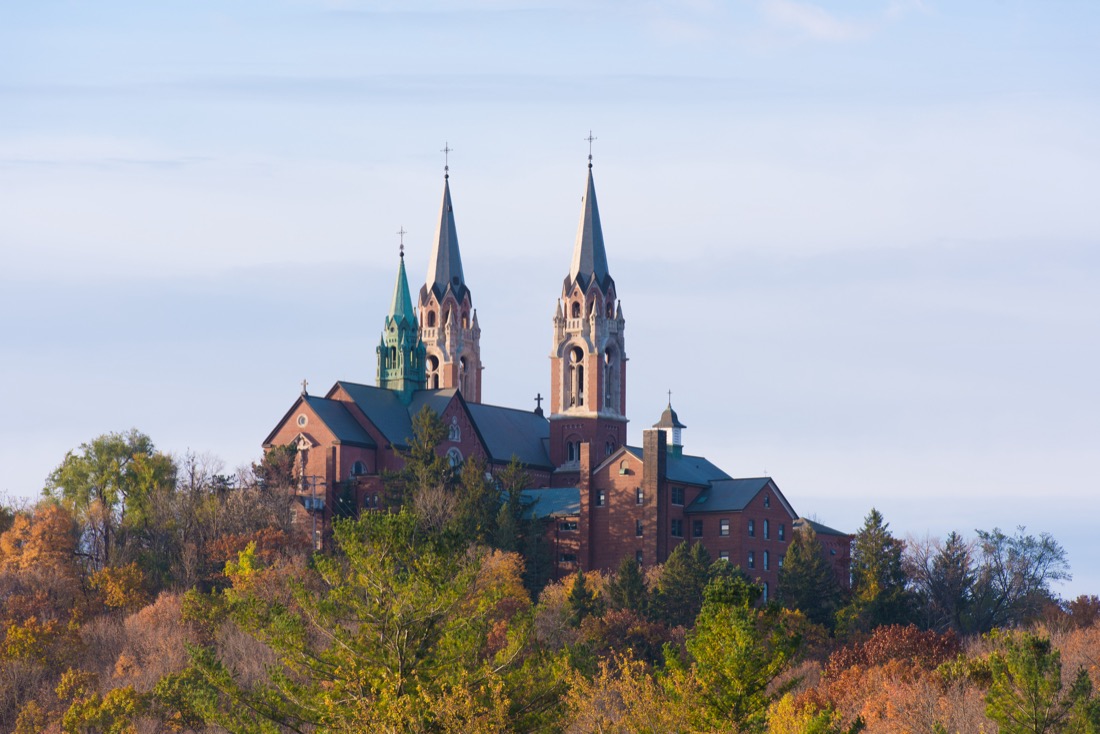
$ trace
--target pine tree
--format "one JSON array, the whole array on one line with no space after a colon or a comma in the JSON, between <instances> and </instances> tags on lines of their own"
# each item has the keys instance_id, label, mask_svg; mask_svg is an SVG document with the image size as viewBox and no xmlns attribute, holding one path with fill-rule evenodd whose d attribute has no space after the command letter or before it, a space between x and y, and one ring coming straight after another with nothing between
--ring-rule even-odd
<instances>
[{"instance_id":1,"label":"pine tree","mask_svg":"<svg viewBox=\"0 0 1100 734\"><path fill-rule=\"evenodd\" d=\"M906 591L906 575L902 564L903 542L894 538L880 512L872 508L854 541L851 563L852 583L852 600L838 615L838 624L847 632L870 629L883 624L906 624L914 618L912 596Z\"/></svg>"},{"instance_id":2,"label":"pine tree","mask_svg":"<svg viewBox=\"0 0 1100 734\"><path fill-rule=\"evenodd\" d=\"M812 622L831 628L835 623L835 615L839 606L841 590L835 576L825 558L823 548L814 531L808 524L794 533L778 574L779 584L777 599L785 608L801 611Z\"/></svg>"},{"instance_id":3,"label":"pine tree","mask_svg":"<svg viewBox=\"0 0 1100 734\"><path fill-rule=\"evenodd\" d=\"M570 622L574 627L578 627L585 617L599 613L600 609L599 599L595 591L588 589L584 572L579 570L575 576L567 598L571 609L571 615Z\"/></svg>"},{"instance_id":4,"label":"pine tree","mask_svg":"<svg viewBox=\"0 0 1100 734\"><path fill-rule=\"evenodd\" d=\"M650 605L650 597L640 566L634 558L624 557L615 576L608 585L608 591L611 607L615 609L632 611L642 617L646 614Z\"/></svg>"},{"instance_id":5,"label":"pine tree","mask_svg":"<svg viewBox=\"0 0 1100 734\"><path fill-rule=\"evenodd\" d=\"M673 551L664 565L658 583L655 601L657 618L671 626L688 626L692 625L702 606L704 589L707 583L710 560L709 554L701 544L680 543Z\"/></svg>"}]
</instances>

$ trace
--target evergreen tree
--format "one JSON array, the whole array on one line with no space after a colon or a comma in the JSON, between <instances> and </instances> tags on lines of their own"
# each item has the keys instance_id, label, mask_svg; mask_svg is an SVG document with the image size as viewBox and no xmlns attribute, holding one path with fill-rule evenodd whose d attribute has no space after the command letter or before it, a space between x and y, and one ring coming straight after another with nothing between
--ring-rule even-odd
<instances>
[{"instance_id":1,"label":"evergreen tree","mask_svg":"<svg viewBox=\"0 0 1100 734\"><path fill-rule=\"evenodd\" d=\"M654 602L656 606L656 617L670 626L691 626L702 607L703 592L708 580L708 571L710 564L709 554L701 544L689 544L685 542L677 545L664 565L657 586L657 590Z\"/></svg>"},{"instance_id":2,"label":"evergreen tree","mask_svg":"<svg viewBox=\"0 0 1100 734\"><path fill-rule=\"evenodd\" d=\"M621 562L615 577L608 583L608 592L611 608L619 610L629 610L643 617L648 611L650 598L640 566L634 558L624 557Z\"/></svg>"},{"instance_id":3,"label":"evergreen tree","mask_svg":"<svg viewBox=\"0 0 1100 734\"><path fill-rule=\"evenodd\" d=\"M600 603L595 590L588 589L584 572L579 570L575 576L567 598L571 611L570 623L577 628L586 616L600 613Z\"/></svg>"},{"instance_id":4,"label":"evergreen tree","mask_svg":"<svg viewBox=\"0 0 1100 734\"><path fill-rule=\"evenodd\" d=\"M806 525L794 533L784 558L784 562L778 573L778 589L777 600L786 608L801 611L812 622L831 628L835 623L835 615L839 606L841 590L834 574L825 558L823 548L812 527Z\"/></svg>"},{"instance_id":5,"label":"evergreen tree","mask_svg":"<svg viewBox=\"0 0 1100 734\"><path fill-rule=\"evenodd\" d=\"M472 457L463 462L456 489L457 495L457 504L455 517L451 524L452 530L458 538L486 545L497 535L497 518L502 505L500 493L486 475L486 465L480 458Z\"/></svg>"},{"instance_id":6,"label":"evergreen tree","mask_svg":"<svg viewBox=\"0 0 1100 734\"><path fill-rule=\"evenodd\" d=\"M906 575L902 564L903 542L893 537L881 513L873 507L855 538L851 559L852 589L852 601L838 614L838 624L847 632L870 629L883 624L907 624L913 617L912 599L906 588Z\"/></svg>"},{"instance_id":7,"label":"evergreen tree","mask_svg":"<svg viewBox=\"0 0 1100 734\"><path fill-rule=\"evenodd\" d=\"M928 588L929 594L928 600L935 628L941 630L952 629L961 633L966 626L964 619L968 612L972 600L973 586L976 578L973 572L970 547L958 533L952 531L932 561Z\"/></svg>"},{"instance_id":8,"label":"evergreen tree","mask_svg":"<svg viewBox=\"0 0 1100 734\"><path fill-rule=\"evenodd\" d=\"M530 483L529 476L517 457L513 456L508 466L499 472L496 477L505 500L497 512L495 546L500 550L522 552L524 548L524 537L531 529L523 517L525 509L522 492Z\"/></svg>"}]
</instances>

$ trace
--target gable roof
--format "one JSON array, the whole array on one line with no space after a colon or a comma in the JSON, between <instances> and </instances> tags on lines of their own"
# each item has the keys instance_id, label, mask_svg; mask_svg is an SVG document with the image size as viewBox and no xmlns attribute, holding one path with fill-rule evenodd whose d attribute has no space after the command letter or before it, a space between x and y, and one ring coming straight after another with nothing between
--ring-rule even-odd
<instances>
[{"instance_id":1,"label":"gable roof","mask_svg":"<svg viewBox=\"0 0 1100 734\"><path fill-rule=\"evenodd\" d=\"M342 402L325 398L310 396L305 396L304 400L334 435L340 443L349 444L374 448L377 444L360 424L349 412Z\"/></svg>"},{"instance_id":2,"label":"gable roof","mask_svg":"<svg viewBox=\"0 0 1100 734\"><path fill-rule=\"evenodd\" d=\"M851 534L840 531L804 517L798 517L792 524L793 529L797 529L805 525L807 525L814 530L815 534L820 535L847 536Z\"/></svg>"},{"instance_id":3,"label":"gable roof","mask_svg":"<svg viewBox=\"0 0 1100 734\"><path fill-rule=\"evenodd\" d=\"M546 449L549 437L549 421L543 416L533 412L477 403L466 403L466 408L491 458L499 462L509 462L514 455L522 463L533 467L553 468Z\"/></svg>"},{"instance_id":4,"label":"gable roof","mask_svg":"<svg viewBox=\"0 0 1100 734\"><path fill-rule=\"evenodd\" d=\"M713 481L709 487L705 489L685 508L685 512L736 512L744 510L753 499L763 490L770 489L792 519L798 517L770 477L726 479Z\"/></svg>"},{"instance_id":5,"label":"gable roof","mask_svg":"<svg viewBox=\"0 0 1100 734\"><path fill-rule=\"evenodd\" d=\"M668 453L666 459L666 476L669 481L705 487L713 481L717 480L730 479L729 475L705 458L700 456L682 455L678 456L672 453ZM643 459L643 450L638 447L626 446L626 450L639 459Z\"/></svg>"},{"instance_id":6,"label":"gable roof","mask_svg":"<svg viewBox=\"0 0 1100 734\"><path fill-rule=\"evenodd\" d=\"M343 388L372 424L396 447L405 448L413 433L412 424L408 407L402 403L397 392L383 388L342 381L338 381L329 392L329 396L339 388Z\"/></svg>"}]
</instances>

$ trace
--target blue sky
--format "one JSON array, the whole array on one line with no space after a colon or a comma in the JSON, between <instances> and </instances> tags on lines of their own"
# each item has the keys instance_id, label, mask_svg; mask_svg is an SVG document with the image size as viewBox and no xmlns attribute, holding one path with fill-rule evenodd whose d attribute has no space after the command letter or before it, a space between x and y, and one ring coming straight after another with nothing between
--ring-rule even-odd
<instances>
[{"instance_id":1,"label":"blue sky","mask_svg":"<svg viewBox=\"0 0 1100 734\"><path fill-rule=\"evenodd\" d=\"M1089 2L796 2L789 0L607 2L49 2L0 7L0 304L8 315L0 348L0 380L10 417L0 428L0 493L32 497L68 450L100 433L138 427L167 452L210 451L232 468L251 461L306 377L317 393L337 379L374 381L374 353L396 268L397 230L404 225L413 287L422 283L439 207L443 143L450 142L453 198L464 264L482 325L486 401L523 407L548 390L550 318L568 264L583 185L588 129L595 131L596 181L609 257L627 316L628 398L632 442L657 418L671 389L689 451L704 454L737 476L772 474L798 511L850 531L877 505L900 536L1017 526L1053 533L1068 549L1075 578L1061 593L1100 593L1100 546L1091 525L1100 503L1100 78L1100 6Z\"/></svg>"}]
</instances>

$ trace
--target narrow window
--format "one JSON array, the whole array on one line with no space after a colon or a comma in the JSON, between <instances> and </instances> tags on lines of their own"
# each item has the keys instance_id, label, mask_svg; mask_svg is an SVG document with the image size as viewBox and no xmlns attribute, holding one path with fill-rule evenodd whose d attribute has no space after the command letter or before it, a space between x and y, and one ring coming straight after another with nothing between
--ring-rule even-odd
<instances>
[{"instance_id":1,"label":"narrow window","mask_svg":"<svg viewBox=\"0 0 1100 734\"><path fill-rule=\"evenodd\" d=\"M604 490L599 490L597 494L596 501L596 506L601 507L605 506L606 500L606 495Z\"/></svg>"},{"instance_id":2,"label":"narrow window","mask_svg":"<svg viewBox=\"0 0 1100 734\"><path fill-rule=\"evenodd\" d=\"M755 552L751 550L748 553L747 561L747 565L749 569L755 569Z\"/></svg>"},{"instance_id":3,"label":"narrow window","mask_svg":"<svg viewBox=\"0 0 1100 734\"><path fill-rule=\"evenodd\" d=\"M639 486L636 490L636 505L640 506L644 504L644 490Z\"/></svg>"},{"instance_id":4,"label":"narrow window","mask_svg":"<svg viewBox=\"0 0 1100 734\"><path fill-rule=\"evenodd\" d=\"M703 536L703 520L692 520L692 531L693 537L698 538Z\"/></svg>"},{"instance_id":5,"label":"narrow window","mask_svg":"<svg viewBox=\"0 0 1100 734\"><path fill-rule=\"evenodd\" d=\"M671 535L678 538L683 537L683 523L682 519L671 519Z\"/></svg>"},{"instance_id":6,"label":"narrow window","mask_svg":"<svg viewBox=\"0 0 1100 734\"><path fill-rule=\"evenodd\" d=\"M766 508L770 508L770 494L766 494L764 498L764 507Z\"/></svg>"},{"instance_id":7,"label":"narrow window","mask_svg":"<svg viewBox=\"0 0 1100 734\"><path fill-rule=\"evenodd\" d=\"M749 537L755 537L755 523L754 519L747 519L747 533Z\"/></svg>"},{"instance_id":8,"label":"narrow window","mask_svg":"<svg viewBox=\"0 0 1100 734\"><path fill-rule=\"evenodd\" d=\"M571 308L571 314L572 318L581 318L581 304L577 301L573 301Z\"/></svg>"},{"instance_id":9,"label":"narrow window","mask_svg":"<svg viewBox=\"0 0 1100 734\"><path fill-rule=\"evenodd\" d=\"M729 536L730 532L730 521L727 519L720 519L719 524L719 535L724 537Z\"/></svg>"},{"instance_id":10,"label":"narrow window","mask_svg":"<svg viewBox=\"0 0 1100 734\"><path fill-rule=\"evenodd\" d=\"M636 520L636 537L643 537L643 520Z\"/></svg>"},{"instance_id":11,"label":"narrow window","mask_svg":"<svg viewBox=\"0 0 1100 734\"><path fill-rule=\"evenodd\" d=\"M784 555L780 555L777 560L778 569L779 568L783 568L784 564Z\"/></svg>"},{"instance_id":12,"label":"narrow window","mask_svg":"<svg viewBox=\"0 0 1100 734\"><path fill-rule=\"evenodd\" d=\"M673 505L678 505L682 506L684 503L684 491L683 487L673 487L671 490L671 501Z\"/></svg>"},{"instance_id":13,"label":"narrow window","mask_svg":"<svg viewBox=\"0 0 1100 734\"><path fill-rule=\"evenodd\" d=\"M644 556L643 551L639 550L635 554L635 560L638 565L643 565Z\"/></svg>"},{"instance_id":14,"label":"narrow window","mask_svg":"<svg viewBox=\"0 0 1100 734\"><path fill-rule=\"evenodd\" d=\"M769 599L769 585L766 581L763 585L762 601L766 604Z\"/></svg>"},{"instance_id":15,"label":"narrow window","mask_svg":"<svg viewBox=\"0 0 1100 734\"><path fill-rule=\"evenodd\" d=\"M763 535L764 539L770 539L769 520L764 518L763 525Z\"/></svg>"},{"instance_id":16,"label":"narrow window","mask_svg":"<svg viewBox=\"0 0 1100 734\"><path fill-rule=\"evenodd\" d=\"M434 310L429 310L427 316L427 328L434 328L436 325L436 315Z\"/></svg>"},{"instance_id":17,"label":"narrow window","mask_svg":"<svg viewBox=\"0 0 1100 734\"><path fill-rule=\"evenodd\" d=\"M778 526L778 540L783 541L785 540L785 524L781 522Z\"/></svg>"},{"instance_id":18,"label":"narrow window","mask_svg":"<svg viewBox=\"0 0 1100 734\"><path fill-rule=\"evenodd\" d=\"M769 551L765 550L763 553L763 566L764 570L770 570L770 558Z\"/></svg>"}]
</instances>

